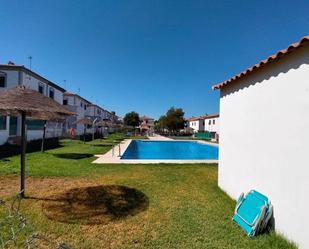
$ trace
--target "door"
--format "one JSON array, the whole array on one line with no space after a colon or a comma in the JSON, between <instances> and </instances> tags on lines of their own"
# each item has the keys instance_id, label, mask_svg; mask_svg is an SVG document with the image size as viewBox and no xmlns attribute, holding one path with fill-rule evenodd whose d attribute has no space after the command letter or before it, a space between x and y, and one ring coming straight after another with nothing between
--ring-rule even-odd
<instances>
[{"instance_id":1,"label":"door","mask_svg":"<svg viewBox=\"0 0 309 249\"><path fill-rule=\"evenodd\" d=\"M9 136L16 136L17 134L17 117L10 116L10 120L9 124L10 122L9 131Z\"/></svg>"}]
</instances>

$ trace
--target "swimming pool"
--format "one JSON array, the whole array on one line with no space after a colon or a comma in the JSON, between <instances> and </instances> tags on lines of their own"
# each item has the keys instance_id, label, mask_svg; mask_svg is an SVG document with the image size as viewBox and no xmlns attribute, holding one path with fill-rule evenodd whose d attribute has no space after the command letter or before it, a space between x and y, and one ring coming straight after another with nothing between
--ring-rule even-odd
<instances>
[{"instance_id":1,"label":"swimming pool","mask_svg":"<svg viewBox=\"0 0 309 249\"><path fill-rule=\"evenodd\" d=\"M120 159L148 159L179 160L218 160L218 145L211 145L203 143L196 141L158 141L136 140L132 140L128 147Z\"/></svg>"}]
</instances>

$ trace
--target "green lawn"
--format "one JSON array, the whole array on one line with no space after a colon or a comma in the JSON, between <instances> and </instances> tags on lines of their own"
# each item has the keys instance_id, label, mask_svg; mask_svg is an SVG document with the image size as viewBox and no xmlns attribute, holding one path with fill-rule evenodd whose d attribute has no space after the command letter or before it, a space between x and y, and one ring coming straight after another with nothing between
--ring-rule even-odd
<instances>
[{"instance_id":1,"label":"green lawn","mask_svg":"<svg viewBox=\"0 0 309 249\"><path fill-rule=\"evenodd\" d=\"M170 164L144 165L104 165L90 164L94 159L93 154L101 154L110 149L113 138L84 144L78 141L63 140L61 148L54 149L43 153L37 152L27 155L27 171L26 194L29 198L22 201L21 209L29 218L36 230L48 237L58 241L64 240L73 248L201 248L239 249L260 248L274 248L283 249L296 247L280 236L273 233L250 239L230 220L236 203L217 187L217 165L198 164L194 165L174 165ZM19 158L15 156L0 160L0 181L8 190L5 195L6 200L13 196L12 185L17 184L17 178Z\"/></svg>"},{"instance_id":2,"label":"green lawn","mask_svg":"<svg viewBox=\"0 0 309 249\"><path fill-rule=\"evenodd\" d=\"M26 156L26 174L29 176L83 176L96 173L103 170L99 167L94 167L91 163L95 159L94 155L99 154L103 154L109 150L115 141L118 141L119 137L117 136L111 136L105 139L84 143L78 140L61 140L61 147L43 152L28 153ZM19 174L19 168L20 156L15 156L7 158L0 159L0 175L4 175Z\"/></svg>"}]
</instances>

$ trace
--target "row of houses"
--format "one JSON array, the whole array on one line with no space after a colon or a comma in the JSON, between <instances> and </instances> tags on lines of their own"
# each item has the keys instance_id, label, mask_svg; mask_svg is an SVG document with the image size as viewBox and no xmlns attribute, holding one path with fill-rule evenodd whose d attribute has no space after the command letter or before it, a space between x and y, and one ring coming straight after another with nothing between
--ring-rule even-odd
<instances>
[{"instance_id":1,"label":"row of houses","mask_svg":"<svg viewBox=\"0 0 309 249\"><path fill-rule=\"evenodd\" d=\"M189 118L187 121L187 127L191 128L194 133L201 132L209 132L214 137L219 134L219 114L214 114L212 115L204 115L202 116Z\"/></svg>"},{"instance_id":2,"label":"row of houses","mask_svg":"<svg viewBox=\"0 0 309 249\"><path fill-rule=\"evenodd\" d=\"M16 65L12 62L8 62L7 64L0 64L0 90L8 88L13 88L19 85L24 85L30 89L35 90L61 104L77 114L77 115L69 118L63 122L47 122L46 127L46 137L58 137L68 135L71 128L75 129L75 135L82 135L84 131L84 126L75 123L78 119L86 117L96 121L108 120L112 123L118 123L118 118L115 112L111 112L94 104L77 94L67 92L66 90L58 85L35 72L21 65ZM9 142L14 142L20 135L20 128L21 122L20 118L11 116L10 117L0 116L0 145ZM27 141L42 138L44 121L34 120L27 120ZM98 132L109 132L102 130L104 128L96 128L101 130ZM87 130L87 132L92 132L92 128Z\"/></svg>"}]
</instances>

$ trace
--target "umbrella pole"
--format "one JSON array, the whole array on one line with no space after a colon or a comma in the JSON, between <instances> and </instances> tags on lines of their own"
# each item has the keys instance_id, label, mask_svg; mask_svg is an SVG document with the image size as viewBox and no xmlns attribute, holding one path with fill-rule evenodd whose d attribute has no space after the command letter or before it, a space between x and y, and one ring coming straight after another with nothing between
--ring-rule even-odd
<instances>
[{"instance_id":1,"label":"umbrella pole","mask_svg":"<svg viewBox=\"0 0 309 249\"><path fill-rule=\"evenodd\" d=\"M41 146L41 152L45 151L44 150L44 145L46 133L46 125L47 121L46 120L44 121L43 134Z\"/></svg>"},{"instance_id":2,"label":"umbrella pole","mask_svg":"<svg viewBox=\"0 0 309 249\"><path fill-rule=\"evenodd\" d=\"M19 194L21 198L24 198L25 196L25 161L26 143L26 113L24 112L22 112L21 117L21 150L20 171L20 190Z\"/></svg>"},{"instance_id":3,"label":"umbrella pole","mask_svg":"<svg viewBox=\"0 0 309 249\"><path fill-rule=\"evenodd\" d=\"M86 129L86 125L84 123L84 143L85 145L85 141Z\"/></svg>"}]
</instances>

